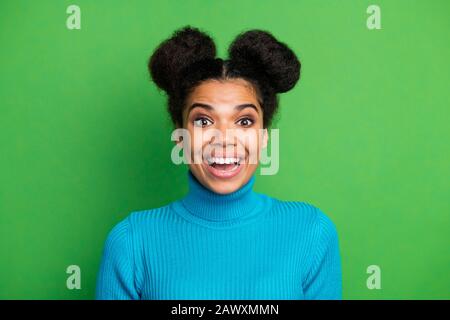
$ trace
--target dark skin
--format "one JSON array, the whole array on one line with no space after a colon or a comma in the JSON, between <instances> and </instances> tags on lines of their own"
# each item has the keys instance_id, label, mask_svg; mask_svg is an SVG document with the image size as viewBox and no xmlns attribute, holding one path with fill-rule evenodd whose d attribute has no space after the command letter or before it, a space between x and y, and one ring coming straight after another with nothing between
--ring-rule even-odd
<instances>
[{"instance_id":1,"label":"dark skin","mask_svg":"<svg viewBox=\"0 0 450 320\"><path fill-rule=\"evenodd\" d=\"M189 131L191 138L191 158L199 157L199 163L189 163L189 168L202 185L219 194L227 194L237 190L248 182L259 165L260 151L267 146L268 138L267 129L263 128L263 110L259 102L256 92L251 84L243 79L215 80L211 79L203 82L195 88L187 98L186 107L183 112L183 127ZM242 168L238 174L230 178L219 178L206 169L208 165L204 155L206 149L212 146L216 147L211 155L215 156L228 157L234 155L244 157L240 164ZM213 130L217 130L222 134L220 139L209 134ZM233 133L227 136L226 130ZM181 140L176 143L181 144Z\"/></svg>"}]
</instances>

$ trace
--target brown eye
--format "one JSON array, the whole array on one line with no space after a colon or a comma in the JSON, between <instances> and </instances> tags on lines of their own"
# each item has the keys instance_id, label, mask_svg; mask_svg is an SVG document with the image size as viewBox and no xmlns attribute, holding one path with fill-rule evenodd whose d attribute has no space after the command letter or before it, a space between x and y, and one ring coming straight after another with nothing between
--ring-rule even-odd
<instances>
[{"instance_id":1,"label":"brown eye","mask_svg":"<svg viewBox=\"0 0 450 320\"><path fill-rule=\"evenodd\" d=\"M243 118L238 121L238 124L239 122L242 126L246 127L250 126L254 123L252 119L248 118Z\"/></svg>"},{"instance_id":2,"label":"brown eye","mask_svg":"<svg viewBox=\"0 0 450 320\"><path fill-rule=\"evenodd\" d=\"M208 121L209 122L213 123L210 120L204 117L198 117L200 118L196 118L193 123L194 123L194 126L199 127L204 127L208 125Z\"/></svg>"}]
</instances>

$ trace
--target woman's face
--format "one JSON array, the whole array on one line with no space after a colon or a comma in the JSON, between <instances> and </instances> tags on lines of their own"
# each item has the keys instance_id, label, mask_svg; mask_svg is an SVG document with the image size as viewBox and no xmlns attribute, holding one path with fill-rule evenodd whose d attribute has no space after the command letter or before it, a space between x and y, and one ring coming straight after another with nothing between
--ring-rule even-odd
<instances>
[{"instance_id":1,"label":"woman's face","mask_svg":"<svg viewBox=\"0 0 450 320\"><path fill-rule=\"evenodd\" d=\"M261 149L267 147L267 130L263 128L263 111L258 101L256 93L251 85L243 79L233 79L224 81L212 80L205 81L198 85L187 98L187 102L183 114L184 127L190 133L190 155L192 159L188 165L195 177L207 188L220 194L232 193L248 182L258 166Z\"/></svg>"}]
</instances>

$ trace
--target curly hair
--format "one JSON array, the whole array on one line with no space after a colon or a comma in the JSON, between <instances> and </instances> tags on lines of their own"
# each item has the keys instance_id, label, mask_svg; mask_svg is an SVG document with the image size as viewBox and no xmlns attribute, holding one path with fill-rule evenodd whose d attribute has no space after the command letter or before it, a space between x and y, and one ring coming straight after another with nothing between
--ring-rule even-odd
<instances>
[{"instance_id":1,"label":"curly hair","mask_svg":"<svg viewBox=\"0 0 450 320\"><path fill-rule=\"evenodd\" d=\"M301 63L295 54L286 44L279 41L269 32L255 29L244 32L238 35L230 45L228 51L229 59L225 60L216 57L216 47L211 37L197 28L186 26L174 32L172 36L161 43L152 54L148 62L148 68L152 79L159 88L165 91L168 97L168 111L174 124L181 127L183 123L182 115L186 99L193 89L203 81L210 79L223 80L240 78L246 80L254 87L263 111L263 128L269 127L279 104L278 93L283 93L292 89L300 78Z\"/></svg>"}]
</instances>

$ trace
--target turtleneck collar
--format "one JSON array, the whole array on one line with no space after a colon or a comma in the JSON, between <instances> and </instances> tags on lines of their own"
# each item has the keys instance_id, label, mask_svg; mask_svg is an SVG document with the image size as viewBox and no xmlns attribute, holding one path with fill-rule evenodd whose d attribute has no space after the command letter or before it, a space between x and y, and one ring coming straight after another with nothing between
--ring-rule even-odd
<instances>
[{"instance_id":1,"label":"turtleneck collar","mask_svg":"<svg viewBox=\"0 0 450 320\"><path fill-rule=\"evenodd\" d=\"M190 170L187 171L189 190L187 194L181 201L184 207L196 218L213 222L228 222L240 220L253 214L257 209L261 207L261 199L258 193L254 192L253 188L255 181L255 175L252 176L247 183L234 192L226 194L222 194L216 193L207 188L200 183Z\"/></svg>"}]
</instances>

